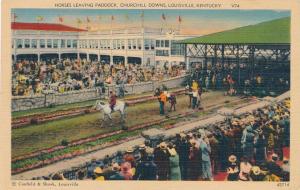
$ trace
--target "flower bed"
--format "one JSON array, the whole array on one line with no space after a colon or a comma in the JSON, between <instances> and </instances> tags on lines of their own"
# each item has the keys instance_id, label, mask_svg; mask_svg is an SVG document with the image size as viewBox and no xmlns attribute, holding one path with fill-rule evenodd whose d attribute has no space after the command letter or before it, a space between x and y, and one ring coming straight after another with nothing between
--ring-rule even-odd
<instances>
[{"instance_id":1,"label":"flower bed","mask_svg":"<svg viewBox=\"0 0 300 190\"><path fill-rule=\"evenodd\" d=\"M66 159L68 159L102 149L109 146L113 146L121 143L131 139L137 138L140 132L148 128L158 127L168 129L175 127L175 124L179 122L184 122L188 117L193 118L195 114L204 114L204 112L189 111L182 114L177 114L170 117L156 120L140 125L135 126L128 129L128 131L119 130L112 132L98 135L74 141L70 142L67 146L56 146L51 148L38 151L32 153L27 155L17 157L12 160L12 165L11 169L13 174L15 174L41 167L50 164ZM210 112L221 107L223 105L211 105L210 108ZM241 100L236 100L235 103L237 103Z\"/></svg>"}]
</instances>

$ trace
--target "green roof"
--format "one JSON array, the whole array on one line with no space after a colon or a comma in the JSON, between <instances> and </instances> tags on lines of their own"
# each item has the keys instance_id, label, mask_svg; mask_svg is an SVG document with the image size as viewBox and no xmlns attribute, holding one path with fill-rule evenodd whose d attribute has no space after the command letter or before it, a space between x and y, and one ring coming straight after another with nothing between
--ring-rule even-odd
<instances>
[{"instance_id":1,"label":"green roof","mask_svg":"<svg viewBox=\"0 0 300 190\"><path fill-rule=\"evenodd\" d=\"M202 44L290 44L290 17L286 17L279 19L263 22L258 24L246 26L234 29L216 33L214 33L198 37L188 39L180 41L179 43L188 44L197 44L195 43Z\"/></svg>"}]
</instances>

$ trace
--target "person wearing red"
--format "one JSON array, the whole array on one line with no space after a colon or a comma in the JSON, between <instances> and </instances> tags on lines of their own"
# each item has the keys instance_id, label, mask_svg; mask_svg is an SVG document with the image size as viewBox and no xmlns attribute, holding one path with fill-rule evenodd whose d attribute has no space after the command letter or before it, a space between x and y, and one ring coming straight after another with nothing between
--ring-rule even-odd
<instances>
[{"instance_id":1,"label":"person wearing red","mask_svg":"<svg viewBox=\"0 0 300 190\"><path fill-rule=\"evenodd\" d=\"M116 106L116 100L117 98L115 94L111 91L110 92L110 102L109 100L110 107L113 112L114 109L115 104Z\"/></svg>"}]
</instances>

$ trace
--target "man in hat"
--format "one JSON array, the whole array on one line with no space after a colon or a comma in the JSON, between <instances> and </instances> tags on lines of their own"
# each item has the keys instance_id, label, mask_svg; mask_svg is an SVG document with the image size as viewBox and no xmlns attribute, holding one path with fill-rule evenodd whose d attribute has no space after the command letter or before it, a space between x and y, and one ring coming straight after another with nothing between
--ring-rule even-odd
<instances>
[{"instance_id":1,"label":"man in hat","mask_svg":"<svg viewBox=\"0 0 300 190\"><path fill-rule=\"evenodd\" d=\"M136 167L136 160L133 154L134 151L133 150L131 147L128 147L126 151L126 153L125 153L123 158L124 162L129 162L131 164L131 168L134 168ZM134 170L136 169L132 169Z\"/></svg>"},{"instance_id":2,"label":"man in hat","mask_svg":"<svg viewBox=\"0 0 300 190\"><path fill-rule=\"evenodd\" d=\"M211 163L210 159L211 149L208 138L206 137L201 136L199 137L203 139L201 142L199 147L201 152L202 158L202 178L205 180L213 180L212 172Z\"/></svg>"},{"instance_id":3,"label":"man in hat","mask_svg":"<svg viewBox=\"0 0 300 190\"><path fill-rule=\"evenodd\" d=\"M275 175L279 177L283 176L282 175L282 170L280 166L278 165L280 164L277 164L279 158L277 154L273 153L271 156L271 160L267 162L267 166L270 172Z\"/></svg>"},{"instance_id":4,"label":"man in hat","mask_svg":"<svg viewBox=\"0 0 300 190\"><path fill-rule=\"evenodd\" d=\"M262 180L266 177L265 176L262 172L260 168L261 167L255 166L254 165L251 169L250 174L250 180L253 181L264 181Z\"/></svg>"},{"instance_id":5,"label":"man in hat","mask_svg":"<svg viewBox=\"0 0 300 190\"><path fill-rule=\"evenodd\" d=\"M120 169L121 169L118 163L114 163L112 166L112 173L109 178L109 180L123 180L125 179L124 176L123 177L120 173Z\"/></svg>"},{"instance_id":6,"label":"man in hat","mask_svg":"<svg viewBox=\"0 0 300 190\"><path fill-rule=\"evenodd\" d=\"M189 180L198 180L202 172L202 165L201 158L202 160L201 151L197 146L197 144L196 140L192 139L191 138L190 143L191 147L189 153L188 177Z\"/></svg>"},{"instance_id":7,"label":"man in hat","mask_svg":"<svg viewBox=\"0 0 300 190\"><path fill-rule=\"evenodd\" d=\"M105 180L102 169L100 167L96 167L94 170L94 180L100 181L104 181Z\"/></svg>"},{"instance_id":8,"label":"man in hat","mask_svg":"<svg viewBox=\"0 0 300 190\"><path fill-rule=\"evenodd\" d=\"M170 157L169 156L170 162L170 180L181 180L181 175L179 163L179 157L174 145L171 143L169 143L168 146L168 150Z\"/></svg>"},{"instance_id":9,"label":"man in hat","mask_svg":"<svg viewBox=\"0 0 300 190\"><path fill-rule=\"evenodd\" d=\"M243 134L241 141L243 153L243 156L247 157L250 160L252 160L254 152L254 139L255 135L251 125L249 125L244 129Z\"/></svg>"},{"instance_id":10,"label":"man in hat","mask_svg":"<svg viewBox=\"0 0 300 190\"><path fill-rule=\"evenodd\" d=\"M62 175L64 174L56 173L51 176L51 180L65 180L64 176Z\"/></svg>"},{"instance_id":11,"label":"man in hat","mask_svg":"<svg viewBox=\"0 0 300 190\"><path fill-rule=\"evenodd\" d=\"M96 158L92 158L91 161L92 162L88 165L87 170L87 178L90 178L94 176L94 171L96 167L103 167L103 162L99 161L96 160Z\"/></svg>"},{"instance_id":12,"label":"man in hat","mask_svg":"<svg viewBox=\"0 0 300 190\"><path fill-rule=\"evenodd\" d=\"M142 144L140 145L139 146L140 160L143 161L145 160L147 155L146 152L146 145L144 144Z\"/></svg>"},{"instance_id":13,"label":"man in hat","mask_svg":"<svg viewBox=\"0 0 300 190\"><path fill-rule=\"evenodd\" d=\"M158 180L168 180L169 176L170 169L169 165L170 166L169 162L170 162L169 158L169 154L167 151L167 145L165 142L161 142L158 147L154 150L154 161L157 166L157 170Z\"/></svg>"},{"instance_id":14,"label":"man in hat","mask_svg":"<svg viewBox=\"0 0 300 190\"><path fill-rule=\"evenodd\" d=\"M238 180L239 172L239 167L237 161L237 157L234 155L230 155L228 158L229 164L226 170L228 175L227 178L228 181L236 181Z\"/></svg>"},{"instance_id":15,"label":"man in hat","mask_svg":"<svg viewBox=\"0 0 300 190\"><path fill-rule=\"evenodd\" d=\"M289 160L287 158L283 158L283 163L281 167L282 169L282 173L283 181L289 181L290 177L290 167Z\"/></svg>"},{"instance_id":16,"label":"man in hat","mask_svg":"<svg viewBox=\"0 0 300 190\"><path fill-rule=\"evenodd\" d=\"M171 104L170 109L171 112L173 108L174 111L176 111L176 105L177 101L176 103L176 97L174 93L172 93L169 98L169 103Z\"/></svg>"},{"instance_id":17,"label":"man in hat","mask_svg":"<svg viewBox=\"0 0 300 190\"><path fill-rule=\"evenodd\" d=\"M124 179L125 180L132 180L134 173L133 175L131 164L128 162L123 162L125 163L122 163L121 168L121 172L120 173L122 177L123 175Z\"/></svg>"},{"instance_id":18,"label":"man in hat","mask_svg":"<svg viewBox=\"0 0 300 190\"><path fill-rule=\"evenodd\" d=\"M210 147L211 145L211 152L210 157L211 155L212 168L212 172L215 174L219 173L218 172L219 161L218 152L218 143L219 143L218 141L213 134L209 134L208 136Z\"/></svg>"},{"instance_id":19,"label":"man in hat","mask_svg":"<svg viewBox=\"0 0 300 190\"><path fill-rule=\"evenodd\" d=\"M146 153L145 159L138 163L137 166L136 173L134 177L134 179L139 180L156 180L157 178L157 165L154 163L153 158L153 148L147 147L145 149L145 155Z\"/></svg>"},{"instance_id":20,"label":"man in hat","mask_svg":"<svg viewBox=\"0 0 300 190\"><path fill-rule=\"evenodd\" d=\"M244 156L241 159L240 168L239 179L242 181L249 181L250 179L249 177L252 166L248 158Z\"/></svg>"},{"instance_id":21,"label":"man in hat","mask_svg":"<svg viewBox=\"0 0 300 190\"><path fill-rule=\"evenodd\" d=\"M259 165L265 162L266 160L266 141L262 130L260 129L256 131L258 132L256 133L258 133L255 139L255 145L254 143L255 149L255 160L257 165Z\"/></svg>"},{"instance_id":22,"label":"man in hat","mask_svg":"<svg viewBox=\"0 0 300 190\"><path fill-rule=\"evenodd\" d=\"M182 180L187 180L187 173L189 157L189 148L190 150L189 144L184 133L180 133L179 135L178 133L178 138L175 144L176 151L178 152L179 158L179 163L181 174Z\"/></svg>"}]
</instances>

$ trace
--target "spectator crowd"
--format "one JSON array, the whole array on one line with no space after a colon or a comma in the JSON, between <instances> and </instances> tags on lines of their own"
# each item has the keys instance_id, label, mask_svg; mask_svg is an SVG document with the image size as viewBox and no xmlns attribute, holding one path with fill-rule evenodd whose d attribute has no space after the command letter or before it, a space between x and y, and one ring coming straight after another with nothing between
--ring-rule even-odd
<instances>
[{"instance_id":1,"label":"spectator crowd","mask_svg":"<svg viewBox=\"0 0 300 190\"><path fill-rule=\"evenodd\" d=\"M184 67L175 65L171 66L165 66L156 68L148 66L143 66L135 64L129 64L125 66L121 64L115 65L101 64L98 62L93 62L85 60L72 60L68 59L62 60L53 59L46 62L27 61L25 60L15 62L12 67L12 94L18 96L25 96L44 93L42 92L57 92L62 93L68 91L101 87L103 88L106 84L118 84L116 85L132 84L156 80L161 80L182 75L185 73Z\"/></svg>"},{"instance_id":2,"label":"spectator crowd","mask_svg":"<svg viewBox=\"0 0 300 190\"><path fill-rule=\"evenodd\" d=\"M218 63L214 65L209 64L205 67L199 63L194 63L193 66L191 76L189 80L188 84L191 85L193 80L197 81L198 83L203 89L226 90L226 94L231 95L240 94L262 96L269 95L273 95L280 94L290 88L290 73L289 66L282 64L275 64L271 65L265 64L254 64L254 68L251 69L250 64L240 63L238 69L238 64L234 63L224 63L224 65Z\"/></svg>"},{"instance_id":3,"label":"spectator crowd","mask_svg":"<svg viewBox=\"0 0 300 190\"><path fill-rule=\"evenodd\" d=\"M210 180L218 180L214 177L220 175L226 175L224 180L233 181L289 181L289 174L290 170L289 161L289 153L284 152L290 147L290 99L286 99L281 102L244 114L240 116L236 116L219 123L187 133L178 133L175 138L164 140L158 140L154 142L147 141L136 149L128 148L125 153L118 152L112 157L107 156L104 160L98 161L94 159L84 168L80 168L75 171L67 173L57 173L45 179L61 179L94 180L102 181L105 180Z\"/></svg>"}]
</instances>

